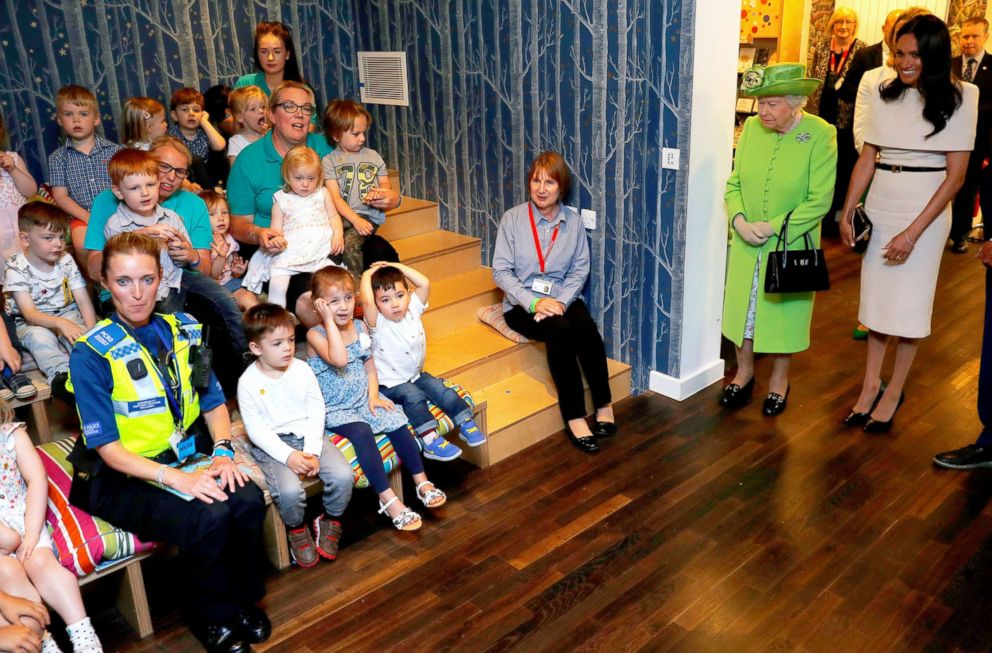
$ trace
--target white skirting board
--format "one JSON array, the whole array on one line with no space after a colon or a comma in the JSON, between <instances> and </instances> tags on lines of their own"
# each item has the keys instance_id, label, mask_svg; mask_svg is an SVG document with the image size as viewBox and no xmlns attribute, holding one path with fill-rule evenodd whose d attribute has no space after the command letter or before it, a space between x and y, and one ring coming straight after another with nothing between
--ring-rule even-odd
<instances>
[{"instance_id":1,"label":"white skirting board","mask_svg":"<svg viewBox=\"0 0 992 653\"><path fill-rule=\"evenodd\" d=\"M652 370L649 376L649 386L650 390L667 397L680 401L689 397L723 378L725 366L723 359L718 359L712 363L682 378L677 378Z\"/></svg>"}]
</instances>

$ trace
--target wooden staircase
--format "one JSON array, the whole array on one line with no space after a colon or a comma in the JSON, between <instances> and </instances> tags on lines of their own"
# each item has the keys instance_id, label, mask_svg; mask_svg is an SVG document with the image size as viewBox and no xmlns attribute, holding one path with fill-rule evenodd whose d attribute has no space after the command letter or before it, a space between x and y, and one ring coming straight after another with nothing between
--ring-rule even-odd
<instances>
[{"instance_id":1,"label":"wooden staircase","mask_svg":"<svg viewBox=\"0 0 992 653\"><path fill-rule=\"evenodd\" d=\"M480 467L495 463L563 429L556 393L547 365L544 344L531 342L520 344L506 339L476 317L478 308L500 302L503 294L493 281L491 268L481 266L481 243L478 238L456 234L439 228L439 216L437 203L404 196L401 205L388 213L388 219L378 233L391 242L403 262L427 275L432 284L429 307L423 318L428 340L425 370L461 385L472 394L478 405L479 422L489 436L487 444L477 448L470 448L455 440L464 451L463 458ZM610 359L608 365L614 403L630 395L631 367Z\"/></svg>"}]
</instances>

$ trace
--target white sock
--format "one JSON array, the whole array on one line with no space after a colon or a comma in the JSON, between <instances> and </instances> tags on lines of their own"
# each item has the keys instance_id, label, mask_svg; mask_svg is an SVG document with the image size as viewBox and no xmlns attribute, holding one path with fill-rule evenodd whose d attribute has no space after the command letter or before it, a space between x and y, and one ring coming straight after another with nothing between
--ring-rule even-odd
<instances>
[{"instance_id":1,"label":"white sock","mask_svg":"<svg viewBox=\"0 0 992 653\"><path fill-rule=\"evenodd\" d=\"M277 304L285 308L289 283L292 275L274 274L270 277L268 293L268 301L272 303Z\"/></svg>"},{"instance_id":2,"label":"white sock","mask_svg":"<svg viewBox=\"0 0 992 653\"><path fill-rule=\"evenodd\" d=\"M71 641L74 653L103 653L102 645L96 632L92 625L89 616L73 624L65 626Z\"/></svg>"},{"instance_id":3,"label":"white sock","mask_svg":"<svg viewBox=\"0 0 992 653\"><path fill-rule=\"evenodd\" d=\"M48 631L46 630L43 636L41 649L41 653L62 653L61 649Z\"/></svg>"},{"instance_id":4,"label":"white sock","mask_svg":"<svg viewBox=\"0 0 992 653\"><path fill-rule=\"evenodd\" d=\"M426 432L420 436L422 442L426 445L430 444L433 441L438 437L436 430L431 430Z\"/></svg>"}]
</instances>

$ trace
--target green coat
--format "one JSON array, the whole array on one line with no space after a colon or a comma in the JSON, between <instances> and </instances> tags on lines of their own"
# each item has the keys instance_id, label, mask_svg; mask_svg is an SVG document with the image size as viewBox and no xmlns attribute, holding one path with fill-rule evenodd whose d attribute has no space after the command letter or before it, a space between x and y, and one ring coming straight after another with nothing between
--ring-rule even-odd
<instances>
[{"instance_id":1,"label":"green coat","mask_svg":"<svg viewBox=\"0 0 992 653\"><path fill-rule=\"evenodd\" d=\"M727 183L725 197L729 220L741 213L749 222L768 221L777 233L791 210L788 237L791 247L801 248L804 233L810 233L815 243L819 244L820 221L831 208L836 174L837 149L835 128L818 117L806 113L796 128L783 135L765 128L756 115L746 121L737 146L733 172ZM730 247L722 327L724 335L738 346L742 345L750 293L756 262L760 251L761 261L755 319L754 352L791 353L807 349L815 293L765 294L763 288L768 255L776 245L777 238L772 237L760 248L746 243L731 226L732 238Z\"/></svg>"}]
</instances>

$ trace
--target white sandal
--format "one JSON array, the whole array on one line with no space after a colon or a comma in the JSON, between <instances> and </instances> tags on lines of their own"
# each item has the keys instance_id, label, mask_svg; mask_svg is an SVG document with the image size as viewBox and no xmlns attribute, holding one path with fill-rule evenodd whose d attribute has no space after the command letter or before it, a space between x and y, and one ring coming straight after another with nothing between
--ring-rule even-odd
<instances>
[{"instance_id":1,"label":"white sandal","mask_svg":"<svg viewBox=\"0 0 992 653\"><path fill-rule=\"evenodd\" d=\"M416 492L423 505L429 509L435 509L445 505L447 497L445 493L439 489L430 481L425 481L420 483L416 487ZM430 485L433 487L421 494L421 488L426 485Z\"/></svg>"},{"instance_id":2,"label":"white sandal","mask_svg":"<svg viewBox=\"0 0 992 653\"><path fill-rule=\"evenodd\" d=\"M422 523L420 515L406 507L395 517L390 517L387 512L388 507L399 499L395 496L384 504L380 500L379 504L380 508L378 514L384 514L390 518L395 528L402 531L413 531L417 530L421 527Z\"/></svg>"}]
</instances>

